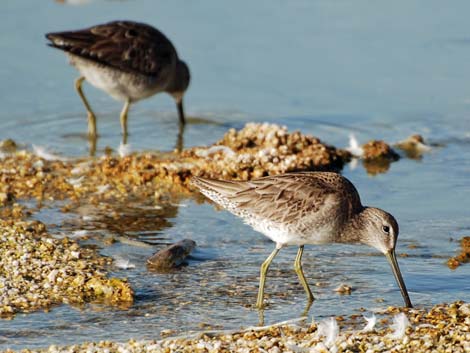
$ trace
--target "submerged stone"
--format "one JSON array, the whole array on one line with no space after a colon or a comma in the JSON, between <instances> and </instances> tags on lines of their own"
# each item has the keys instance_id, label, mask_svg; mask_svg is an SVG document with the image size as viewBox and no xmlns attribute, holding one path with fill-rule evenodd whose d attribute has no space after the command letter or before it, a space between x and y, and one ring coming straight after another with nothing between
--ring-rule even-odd
<instances>
[{"instance_id":1,"label":"submerged stone","mask_svg":"<svg viewBox=\"0 0 470 353\"><path fill-rule=\"evenodd\" d=\"M165 248L159 251L147 260L147 265L149 270L158 271L166 271L177 268L182 265L191 252L196 246L196 242L190 239L184 239Z\"/></svg>"}]
</instances>

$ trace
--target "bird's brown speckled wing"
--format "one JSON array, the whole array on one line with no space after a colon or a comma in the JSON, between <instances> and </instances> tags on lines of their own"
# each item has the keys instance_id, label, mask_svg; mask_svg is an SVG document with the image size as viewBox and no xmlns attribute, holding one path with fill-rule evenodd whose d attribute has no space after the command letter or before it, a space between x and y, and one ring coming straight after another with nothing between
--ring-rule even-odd
<instances>
[{"instance_id":1,"label":"bird's brown speckled wing","mask_svg":"<svg viewBox=\"0 0 470 353\"><path fill-rule=\"evenodd\" d=\"M359 196L356 189L348 180L336 173L312 172L308 173L295 173L266 177L259 179L245 182L233 181L226 181L198 178L193 182L207 196L231 211L240 215L247 214L263 219L268 219L273 222L291 223L304 217L310 217L322 210L325 210L325 202L329 203L328 207L337 205L345 216L355 213L358 209L362 208Z\"/></svg>"},{"instance_id":2,"label":"bird's brown speckled wing","mask_svg":"<svg viewBox=\"0 0 470 353\"><path fill-rule=\"evenodd\" d=\"M45 35L51 41L50 45L70 53L126 72L137 73L153 76L159 76L161 69L176 65L177 57L175 48L163 33L148 25L129 21L115 21L81 30L51 33Z\"/></svg>"}]
</instances>

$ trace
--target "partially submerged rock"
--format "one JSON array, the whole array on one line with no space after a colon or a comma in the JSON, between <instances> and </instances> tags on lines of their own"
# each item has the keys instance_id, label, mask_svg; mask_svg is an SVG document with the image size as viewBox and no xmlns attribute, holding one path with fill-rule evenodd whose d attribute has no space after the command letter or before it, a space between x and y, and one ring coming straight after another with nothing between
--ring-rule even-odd
<instances>
[{"instance_id":1,"label":"partially submerged rock","mask_svg":"<svg viewBox=\"0 0 470 353\"><path fill-rule=\"evenodd\" d=\"M416 134L412 135L405 139L396 143L395 146L401 150L405 152L405 154L408 158L415 159L421 159L423 154L430 151L431 147L425 143L424 138L420 135Z\"/></svg>"},{"instance_id":2,"label":"partially submerged rock","mask_svg":"<svg viewBox=\"0 0 470 353\"><path fill-rule=\"evenodd\" d=\"M399 159L399 155L394 151L390 145L381 140L371 140L362 146L364 152L363 156L364 160L371 161L382 159L386 159L391 161L395 161Z\"/></svg>"},{"instance_id":3,"label":"partially submerged rock","mask_svg":"<svg viewBox=\"0 0 470 353\"><path fill-rule=\"evenodd\" d=\"M309 135L305 135L297 131L289 133L287 128L274 124L263 124L249 123L241 130L230 129L221 140L217 142L211 147L195 147L183 152L181 156L202 159L206 165L198 171L194 170L195 174L214 178L237 179L247 180L269 175L298 171L327 170L340 170L351 157L349 152L322 143L319 139Z\"/></svg>"},{"instance_id":4,"label":"partially submerged rock","mask_svg":"<svg viewBox=\"0 0 470 353\"><path fill-rule=\"evenodd\" d=\"M151 257L147 261L147 265L150 270L155 271L160 271L165 272L176 268L182 265L196 245L195 241L189 239L185 239L164 248L156 253Z\"/></svg>"},{"instance_id":5,"label":"partially submerged rock","mask_svg":"<svg viewBox=\"0 0 470 353\"><path fill-rule=\"evenodd\" d=\"M462 264L470 262L470 237L463 237L460 242L461 247L461 251L459 255L450 258L447 262L448 267L452 269L456 268Z\"/></svg>"},{"instance_id":6,"label":"partially submerged rock","mask_svg":"<svg viewBox=\"0 0 470 353\"><path fill-rule=\"evenodd\" d=\"M399 156L392 148L392 147L383 141L379 140L373 140L368 142L362 146L363 152L363 164L366 169L368 173L373 175L386 172L390 167L391 163L398 160Z\"/></svg>"},{"instance_id":7,"label":"partially submerged rock","mask_svg":"<svg viewBox=\"0 0 470 353\"><path fill-rule=\"evenodd\" d=\"M334 289L338 294L345 295L350 295L352 291L352 287L351 286L347 284L341 283L338 287Z\"/></svg>"},{"instance_id":8,"label":"partially submerged rock","mask_svg":"<svg viewBox=\"0 0 470 353\"><path fill-rule=\"evenodd\" d=\"M349 146L345 149L352 154L353 158L358 159L362 159L362 163L367 172L373 175L386 172L390 167L391 163L399 159L399 155L386 143L380 140L372 140L366 143L361 146L354 135L351 133L349 140Z\"/></svg>"}]
</instances>

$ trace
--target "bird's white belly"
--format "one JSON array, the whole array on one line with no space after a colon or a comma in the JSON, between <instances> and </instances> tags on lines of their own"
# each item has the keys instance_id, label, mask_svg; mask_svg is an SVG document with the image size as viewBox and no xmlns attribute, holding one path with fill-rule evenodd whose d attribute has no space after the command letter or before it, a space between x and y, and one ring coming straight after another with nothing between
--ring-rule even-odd
<instances>
[{"instance_id":1,"label":"bird's white belly","mask_svg":"<svg viewBox=\"0 0 470 353\"><path fill-rule=\"evenodd\" d=\"M137 78L129 73L121 72L117 70L103 66L98 65L89 61L79 58L71 56L71 62L80 72L90 84L106 92L115 99L121 101L125 101L129 99L133 102L149 97L159 92L163 91L163 87L156 82L152 82L152 80L141 77Z\"/></svg>"},{"instance_id":2,"label":"bird's white belly","mask_svg":"<svg viewBox=\"0 0 470 353\"><path fill-rule=\"evenodd\" d=\"M317 229L313 229L306 234L299 232L294 229L289 229L288 225L279 225L268 221L251 219L246 222L258 231L265 235L277 244L284 245L296 245L298 246L308 244L321 244L333 242L335 234L333 228L329 226L324 226Z\"/></svg>"}]
</instances>

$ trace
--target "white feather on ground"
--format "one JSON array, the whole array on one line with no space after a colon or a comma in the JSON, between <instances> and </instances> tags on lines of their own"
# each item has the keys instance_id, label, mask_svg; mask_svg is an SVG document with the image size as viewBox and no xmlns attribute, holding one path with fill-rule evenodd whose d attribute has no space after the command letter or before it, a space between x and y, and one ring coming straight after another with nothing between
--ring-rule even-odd
<instances>
[{"instance_id":1,"label":"white feather on ground","mask_svg":"<svg viewBox=\"0 0 470 353\"><path fill-rule=\"evenodd\" d=\"M80 238L88 235L90 233L86 230L76 230L66 235L73 239Z\"/></svg>"},{"instance_id":2,"label":"white feather on ground","mask_svg":"<svg viewBox=\"0 0 470 353\"><path fill-rule=\"evenodd\" d=\"M65 238L76 239L82 238L88 236L90 233L86 230L74 230L76 231L67 232L69 231L63 232L61 232L52 234L52 236L56 239L61 239Z\"/></svg>"},{"instance_id":3,"label":"white feather on ground","mask_svg":"<svg viewBox=\"0 0 470 353\"><path fill-rule=\"evenodd\" d=\"M68 159L67 158L56 155L48 151L45 147L32 144L33 152L36 156L37 156L45 160L52 161L57 161L55 160L61 161L65 161Z\"/></svg>"},{"instance_id":4,"label":"white feather on ground","mask_svg":"<svg viewBox=\"0 0 470 353\"><path fill-rule=\"evenodd\" d=\"M235 152L230 148L226 146L213 146L209 148L204 150L198 150L196 153L197 156L202 157L206 157L210 156L210 155L220 151L224 153L227 157L231 157L235 155Z\"/></svg>"},{"instance_id":5,"label":"white feather on ground","mask_svg":"<svg viewBox=\"0 0 470 353\"><path fill-rule=\"evenodd\" d=\"M406 332L406 328L411 324L404 313L399 313L393 317L393 322L391 326L393 330L393 332L388 336L392 339L400 340L404 337Z\"/></svg>"},{"instance_id":6,"label":"white feather on ground","mask_svg":"<svg viewBox=\"0 0 470 353\"><path fill-rule=\"evenodd\" d=\"M372 316L370 317L363 316L367 323L365 327L362 330L362 332L370 332L374 330L375 328L376 323L377 319L375 315L375 314L372 313Z\"/></svg>"},{"instance_id":7,"label":"white feather on ground","mask_svg":"<svg viewBox=\"0 0 470 353\"><path fill-rule=\"evenodd\" d=\"M74 178L70 178L66 179L66 182L70 184L71 186L76 187L80 187L82 182L84 178L84 176L80 176L82 177Z\"/></svg>"},{"instance_id":8,"label":"white feather on ground","mask_svg":"<svg viewBox=\"0 0 470 353\"><path fill-rule=\"evenodd\" d=\"M325 338L323 342L321 342L312 348L312 352L320 352L325 351L326 346L330 352L334 353L338 350L335 344L339 334L339 327L335 318L331 317L321 321L318 325L317 330L316 337L324 336Z\"/></svg>"},{"instance_id":9,"label":"white feather on ground","mask_svg":"<svg viewBox=\"0 0 470 353\"><path fill-rule=\"evenodd\" d=\"M121 143L118 149L119 156L122 158L128 156L132 153L132 149L130 144L125 144Z\"/></svg>"},{"instance_id":10,"label":"white feather on ground","mask_svg":"<svg viewBox=\"0 0 470 353\"><path fill-rule=\"evenodd\" d=\"M281 336L283 339L285 347L295 353L310 353L311 351L311 349L306 347L303 347L299 346L293 342L289 338L288 339L281 328Z\"/></svg>"},{"instance_id":11,"label":"white feather on ground","mask_svg":"<svg viewBox=\"0 0 470 353\"><path fill-rule=\"evenodd\" d=\"M106 185L101 185L97 186L97 191L95 191L99 194L101 194L105 192L110 189L111 186L108 184L104 184Z\"/></svg>"},{"instance_id":12,"label":"white feather on ground","mask_svg":"<svg viewBox=\"0 0 470 353\"><path fill-rule=\"evenodd\" d=\"M72 175L76 175L81 174L86 172L90 169L91 165L91 162L87 161L89 162L83 162L76 165L71 171L71 173Z\"/></svg>"}]
</instances>

